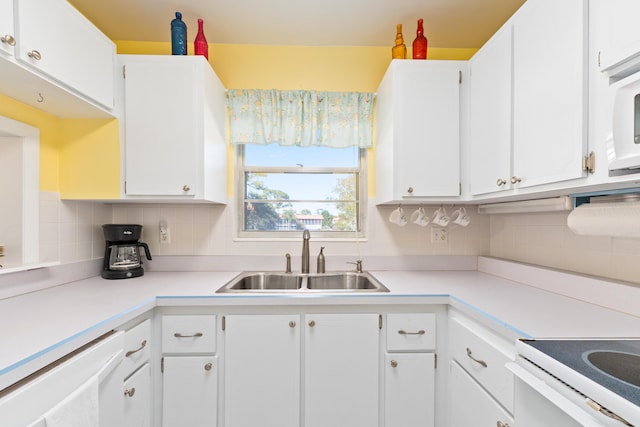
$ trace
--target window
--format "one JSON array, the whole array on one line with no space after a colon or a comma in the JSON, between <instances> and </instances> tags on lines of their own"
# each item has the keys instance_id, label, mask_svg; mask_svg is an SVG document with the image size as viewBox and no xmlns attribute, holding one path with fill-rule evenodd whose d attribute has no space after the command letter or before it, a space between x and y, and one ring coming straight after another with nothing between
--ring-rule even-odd
<instances>
[{"instance_id":1,"label":"window","mask_svg":"<svg viewBox=\"0 0 640 427\"><path fill-rule=\"evenodd\" d=\"M240 144L236 146L237 154L236 170L237 176L237 193L240 237L285 237L295 234L296 238L301 230L308 229L316 235L332 238L351 238L361 234L366 191L366 149L355 147L339 148L283 146L276 144L262 145Z\"/></svg>"}]
</instances>

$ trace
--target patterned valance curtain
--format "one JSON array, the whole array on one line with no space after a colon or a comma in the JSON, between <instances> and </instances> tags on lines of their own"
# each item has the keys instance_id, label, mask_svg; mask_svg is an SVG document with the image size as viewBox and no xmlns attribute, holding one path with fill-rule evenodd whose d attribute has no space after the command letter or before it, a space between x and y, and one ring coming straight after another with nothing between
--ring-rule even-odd
<instances>
[{"instance_id":1,"label":"patterned valance curtain","mask_svg":"<svg viewBox=\"0 0 640 427\"><path fill-rule=\"evenodd\" d=\"M322 146L338 148L353 146L367 148L372 146L374 94L353 92L327 92L296 90L290 91L268 90L236 90L228 90L227 98L230 115L230 140L232 144L270 144L275 143L285 146Z\"/></svg>"}]
</instances>

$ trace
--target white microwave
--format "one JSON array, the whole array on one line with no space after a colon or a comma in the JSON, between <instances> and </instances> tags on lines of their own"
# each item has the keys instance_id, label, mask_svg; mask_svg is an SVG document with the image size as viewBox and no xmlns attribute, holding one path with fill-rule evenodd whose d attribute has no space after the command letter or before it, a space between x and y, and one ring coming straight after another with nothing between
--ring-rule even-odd
<instances>
[{"instance_id":1,"label":"white microwave","mask_svg":"<svg viewBox=\"0 0 640 427\"><path fill-rule=\"evenodd\" d=\"M609 170L632 169L640 169L640 71L610 85L614 97L613 110L612 134L607 146Z\"/></svg>"}]
</instances>

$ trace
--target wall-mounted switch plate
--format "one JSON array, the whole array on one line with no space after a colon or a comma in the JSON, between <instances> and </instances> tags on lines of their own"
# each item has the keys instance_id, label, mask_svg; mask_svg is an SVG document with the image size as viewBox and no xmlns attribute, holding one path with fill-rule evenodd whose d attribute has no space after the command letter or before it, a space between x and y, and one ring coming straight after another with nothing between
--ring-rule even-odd
<instances>
[{"instance_id":1,"label":"wall-mounted switch plate","mask_svg":"<svg viewBox=\"0 0 640 427\"><path fill-rule=\"evenodd\" d=\"M432 227L431 230L431 243L447 243L448 241L448 229L444 228Z\"/></svg>"}]
</instances>

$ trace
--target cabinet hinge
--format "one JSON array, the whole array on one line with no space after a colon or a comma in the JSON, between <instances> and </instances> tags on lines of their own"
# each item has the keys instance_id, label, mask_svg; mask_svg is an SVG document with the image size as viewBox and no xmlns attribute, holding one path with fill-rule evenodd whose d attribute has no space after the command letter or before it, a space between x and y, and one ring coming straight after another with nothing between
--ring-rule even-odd
<instances>
[{"instance_id":1,"label":"cabinet hinge","mask_svg":"<svg viewBox=\"0 0 640 427\"><path fill-rule=\"evenodd\" d=\"M127 66L123 65L122 70L122 75L123 79L126 78L126 67Z\"/></svg>"},{"instance_id":2,"label":"cabinet hinge","mask_svg":"<svg viewBox=\"0 0 640 427\"><path fill-rule=\"evenodd\" d=\"M459 70L459 84L463 83L462 82L462 72L463 71Z\"/></svg>"},{"instance_id":3,"label":"cabinet hinge","mask_svg":"<svg viewBox=\"0 0 640 427\"><path fill-rule=\"evenodd\" d=\"M161 373L165 372L164 371L164 357L162 357L161 360Z\"/></svg>"},{"instance_id":4,"label":"cabinet hinge","mask_svg":"<svg viewBox=\"0 0 640 427\"><path fill-rule=\"evenodd\" d=\"M460 197L462 193L462 185L463 184L459 183L459 193Z\"/></svg>"},{"instance_id":5,"label":"cabinet hinge","mask_svg":"<svg viewBox=\"0 0 640 427\"><path fill-rule=\"evenodd\" d=\"M382 325L383 321L382 318L382 314L379 314L379 319L378 326L381 331L382 329Z\"/></svg>"},{"instance_id":6,"label":"cabinet hinge","mask_svg":"<svg viewBox=\"0 0 640 427\"><path fill-rule=\"evenodd\" d=\"M226 316L222 316L221 323L221 330L224 331L226 330Z\"/></svg>"},{"instance_id":7,"label":"cabinet hinge","mask_svg":"<svg viewBox=\"0 0 640 427\"><path fill-rule=\"evenodd\" d=\"M437 359L438 361L437 353L435 353L434 356L434 369L437 369Z\"/></svg>"},{"instance_id":8,"label":"cabinet hinge","mask_svg":"<svg viewBox=\"0 0 640 427\"><path fill-rule=\"evenodd\" d=\"M591 151L588 156L584 156L583 159L582 165L583 171L587 172L592 174L595 173L595 151Z\"/></svg>"}]
</instances>

